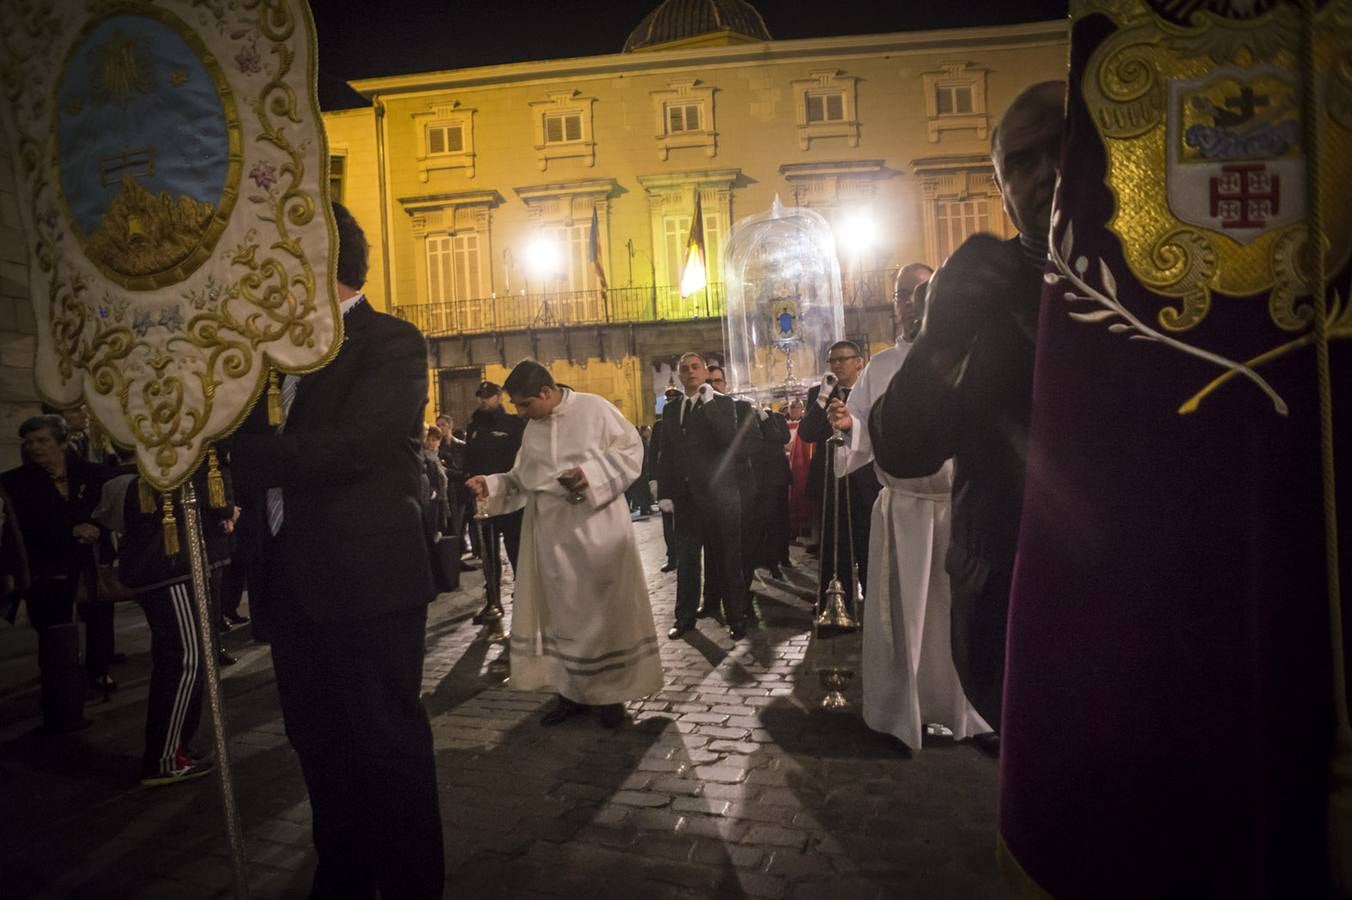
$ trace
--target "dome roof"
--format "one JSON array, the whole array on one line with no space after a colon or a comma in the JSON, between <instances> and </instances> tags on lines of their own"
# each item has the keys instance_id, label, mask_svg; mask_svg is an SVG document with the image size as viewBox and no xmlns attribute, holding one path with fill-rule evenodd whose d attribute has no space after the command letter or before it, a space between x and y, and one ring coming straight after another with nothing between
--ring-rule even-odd
<instances>
[{"instance_id":1,"label":"dome roof","mask_svg":"<svg viewBox=\"0 0 1352 900\"><path fill-rule=\"evenodd\" d=\"M665 0L650 12L631 33L625 43L624 51L628 52L704 35L723 35L734 41L767 41L772 39L759 12L745 0Z\"/></svg>"}]
</instances>

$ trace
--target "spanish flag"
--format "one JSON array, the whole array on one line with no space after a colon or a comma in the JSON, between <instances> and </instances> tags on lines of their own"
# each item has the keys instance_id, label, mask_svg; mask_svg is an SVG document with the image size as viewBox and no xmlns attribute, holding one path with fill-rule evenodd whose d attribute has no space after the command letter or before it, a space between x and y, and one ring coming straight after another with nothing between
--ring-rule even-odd
<instances>
[{"instance_id":1,"label":"spanish flag","mask_svg":"<svg viewBox=\"0 0 1352 900\"><path fill-rule=\"evenodd\" d=\"M701 202L697 191L695 205L685 251L680 283L680 296L684 298L704 288L707 284L706 259Z\"/></svg>"},{"instance_id":2,"label":"spanish flag","mask_svg":"<svg viewBox=\"0 0 1352 900\"><path fill-rule=\"evenodd\" d=\"M602 261L600 244L599 221L597 210L594 206L590 226L588 246L588 260L595 272L599 290L604 298L608 289L608 284Z\"/></svg>"}]
</instances>

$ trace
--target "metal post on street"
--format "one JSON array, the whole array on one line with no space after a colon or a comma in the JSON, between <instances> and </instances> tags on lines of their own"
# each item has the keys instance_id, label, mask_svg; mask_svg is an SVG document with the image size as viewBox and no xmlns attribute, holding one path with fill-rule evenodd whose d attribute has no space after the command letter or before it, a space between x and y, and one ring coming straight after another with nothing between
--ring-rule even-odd
<instances>
[{"instance_id":1,"label":"metal post on street","mask_svg":"<svg viewBox=\"0 0 1352 900\"><path fill-rule=\"evenodd\" d=\"M236 900L248 900L249 894L245 865L244 840L235 797L228 748L228 736L218 671L215 663L218 653L218 640L210 613L207 562L197 497L192 481L188 480L181 486L180 497L184 512L187 547L191 569L193 590L205 663L206 691L215 737L215 748L225 822L230 852L234 894Z\"/></svg>"}]
</instances>

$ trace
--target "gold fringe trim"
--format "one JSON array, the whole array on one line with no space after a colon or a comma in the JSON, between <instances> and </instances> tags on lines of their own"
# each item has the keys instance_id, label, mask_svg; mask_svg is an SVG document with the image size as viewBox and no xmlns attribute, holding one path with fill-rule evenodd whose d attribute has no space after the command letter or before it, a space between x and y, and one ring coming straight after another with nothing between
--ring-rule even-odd
<instances>
[{"instance_id":1,"label":"gold fringe trim","mask_svg":"<svg viewBox=\"0 0 1352 900\"><path fill-rule=\"evenodd\" d=\"M180 552L180 546L177 523L170 494L164 494L163 499L163 520L162 518L164 548L165 554L170 557L175 556Z\"/></svg>"},{"instance_id":2,"label":"gold fringe trim","mask_svg":"<svg viewBox=\"0 0 1352 900\"><path fill-rule=\"evenodd\" d=\"M278 426L282 424L282 396L278 376L275 370L269 373L267 393L267 411L269 425Z\"/></svg>"},{"instance_id":3,"label":"gold fringe trim","mask_svg":"<svg viewBox=\"0 0 1352 900\"><path fill-rule=\"evenodd\" d=\"M219 467L219 461L217 451L213 448L208 451L208 463L207 486L209 503L212 508L221 509L226 506L225 486L223 477Z\"/></svg>"},{"instance_id":4,"label":"gold fringe trim","mask_svg":"<svg viewBox=\"0 0 1352 900\"><path fill-rule=\"evenodd\" d=\"M138 495L140 512L144 514L150 514L154 512L156 508L156 503L153 490L147 481L143 478L138 478Z\"/></svg>"}]
</instances>

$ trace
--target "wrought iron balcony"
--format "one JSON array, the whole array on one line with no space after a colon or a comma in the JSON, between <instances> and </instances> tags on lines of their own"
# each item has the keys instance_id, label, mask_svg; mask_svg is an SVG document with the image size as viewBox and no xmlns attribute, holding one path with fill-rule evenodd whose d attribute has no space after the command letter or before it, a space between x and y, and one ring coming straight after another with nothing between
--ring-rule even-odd
<instances>
[{"instance_id":1,"label":"wrought iron balcony","mask_svg":"<svg viewBox=\"0 0 1352 900\"><path fill-rule=\"evenodd\" d=\"M721 317L726 311L724 284L716 283L683 299L673 286L637 286L573 292L520 293L464 300L393 306L393 314L414 324L428 337L439 337L602 324L675 322ZM858 273L842 280L845 305L858 308L890 303L893 269Z\"/></svg>"}]
</instances>

